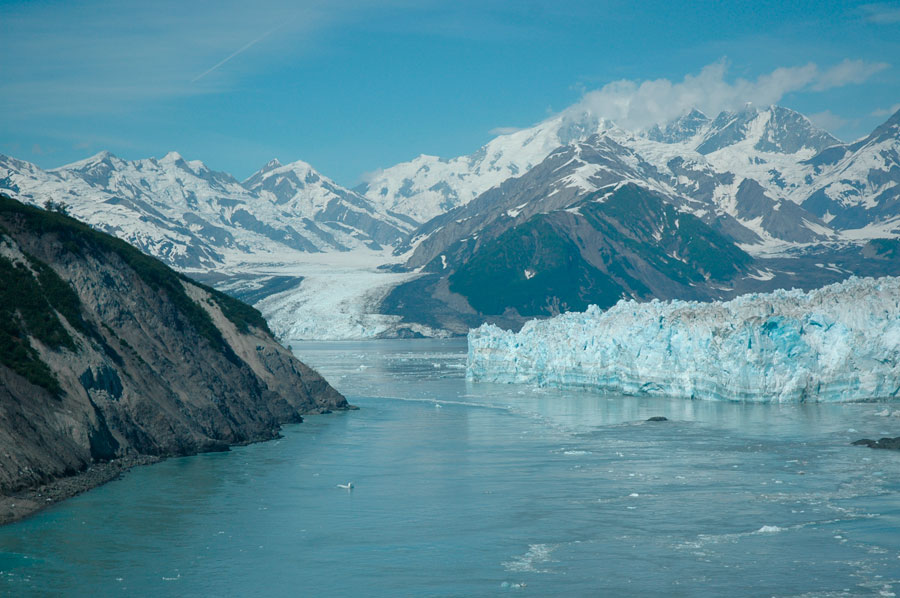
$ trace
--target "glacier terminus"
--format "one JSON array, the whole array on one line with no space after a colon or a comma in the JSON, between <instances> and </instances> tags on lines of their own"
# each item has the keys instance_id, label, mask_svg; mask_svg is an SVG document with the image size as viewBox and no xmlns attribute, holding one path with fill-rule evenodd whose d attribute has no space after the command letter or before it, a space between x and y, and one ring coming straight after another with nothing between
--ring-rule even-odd
<instances>
[{"instance_id":1,"label":"glacier terminus","mask_svg":"<svg viewBox=\"0 0 900 598\"><path fill-rule=\"evenodd\" d=\"M604 312L592 305L583 313L570 312L545 320L531 320L517 334L486 323L468 334L467 376L470 380L558 387L581 387L613 393L663 396L692 399L762 402L829 402L894 399L900 394L900 277L854 278L805 293L798 290L779 290L766 294L749 294L724 302L653 301L645 303L623 300Z\"/></svg>"}]
</instances>

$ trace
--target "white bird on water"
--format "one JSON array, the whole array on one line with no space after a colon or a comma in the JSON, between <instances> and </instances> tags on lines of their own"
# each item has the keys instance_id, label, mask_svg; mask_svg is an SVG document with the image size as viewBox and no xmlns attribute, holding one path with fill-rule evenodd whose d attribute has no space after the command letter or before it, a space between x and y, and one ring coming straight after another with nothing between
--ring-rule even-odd
<instances>
[{"instance_id":1,"label":"white bird on water","mask_svg":"<svg viewBox=\"0 0 900 598\"><path fill-rule=\"evenodd\" d=\"M350 490L354 488L354 484L351 482L346 483L348 484L337 484L337 487L344 489Z\"/></svg>"}]
</instances>

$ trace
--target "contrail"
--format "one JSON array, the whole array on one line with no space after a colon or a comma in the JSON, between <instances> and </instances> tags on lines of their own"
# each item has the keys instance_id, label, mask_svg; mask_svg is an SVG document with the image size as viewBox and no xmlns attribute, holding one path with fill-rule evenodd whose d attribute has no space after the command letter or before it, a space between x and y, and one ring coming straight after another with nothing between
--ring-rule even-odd
<instances>
[{"instance_id":1,"label":"contrail","mask_svg":"<svg viewBox=\"0 0 900 598\"><path fill-rule=\"evenodd\" d=\"M193 83L199 80L220 67L232 59L266 38L286 25L289 21L285 21L262 35L246 44L190 81Z\"/></svg>"}]
</instances>

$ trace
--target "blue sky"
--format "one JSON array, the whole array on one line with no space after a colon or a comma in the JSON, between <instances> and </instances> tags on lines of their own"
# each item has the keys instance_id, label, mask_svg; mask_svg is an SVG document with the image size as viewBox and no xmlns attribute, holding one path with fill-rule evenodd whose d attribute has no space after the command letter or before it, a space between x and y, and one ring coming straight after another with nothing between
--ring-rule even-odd
<instances>
[{"instance_id":1,"label":"blue sky","mask_svg":"<svg viewBox=\"0 0 900 598\"><path fill-rule=\"evenodd\" d=\"M501 130L529 126L578 102L638 126L699 97L709 110L745 101L774 102L799 110L845 141L865 134L900 107L900 2L774 2L490 1L369 0L217 2L44 1L0 2L0 151L50 169L106 149L126 159L163 155L172 150L244 179L274 156L285 162L302 159L340 183L353 186L367 173L425 153L447 157L471 153Z\"/></svg>"}]
</instances>

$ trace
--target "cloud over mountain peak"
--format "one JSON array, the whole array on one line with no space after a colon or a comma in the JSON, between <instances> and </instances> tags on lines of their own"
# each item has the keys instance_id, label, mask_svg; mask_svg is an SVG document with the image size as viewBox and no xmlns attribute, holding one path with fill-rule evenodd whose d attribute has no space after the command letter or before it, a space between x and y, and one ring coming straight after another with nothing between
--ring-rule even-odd
<instances>
[{"instance_id":1,"label":"cloud over mountain peak","mask_svg":"<svg viewBox=\"0 0 900 598\"><path fill-rule=\"evenodd\" d=\"M793 67L780 67L753 80L738 78L730 82L727 78L729 62L724 58L705 67L697 74L688 74L679 83L664 78L644 81L624 80L614 81L597 90L586 92L579 102L563 111L564 115L588 112L611 120L626 129L642 129L669 122L696 107L707 114L736 110L749 103L761 106L776 104L788 93L800 91L818 92L846 85L862 83L876 73L890 67L887 63L847 59L824 70L814 63Z\"/></svg>"}]
</instances>

